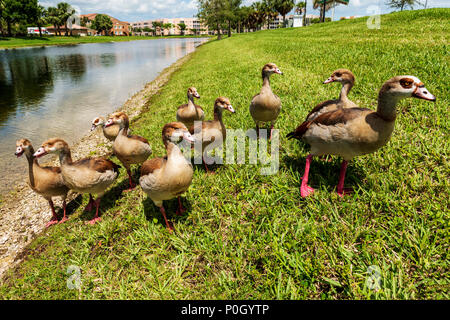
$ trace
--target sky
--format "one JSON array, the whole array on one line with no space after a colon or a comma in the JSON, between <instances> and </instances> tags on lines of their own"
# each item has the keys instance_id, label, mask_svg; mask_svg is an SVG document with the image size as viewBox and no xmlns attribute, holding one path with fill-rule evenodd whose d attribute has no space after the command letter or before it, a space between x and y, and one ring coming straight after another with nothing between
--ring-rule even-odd
<instances>
[{"instance_id":1,"label":"sky","mask_svg":"<svg viewBox=\"0 0 450 320\"><path fill-rule=\"evenodd\" d=\"M193 17L197 12L197 0L64 0L69 3L82 14L93 13L105 13L122 21L133 22L158 18ZM388 13L394 10L385 5L386 0L351 0L348 6L341 5L336 7L334 17L336 21L343 16L365 16L373 14L373 8L378 8L381 14ZM428 7L450 7L450 0L428 0ZM63 0L40 0L39 3L46 7L55 5ZM319 14L319 10L312 10L312 0L308 0L308 13ZM257 0L243 0L243 5L249 5ZM331 16L331 9L326 16Z\"/></svg>"}]
</instances>

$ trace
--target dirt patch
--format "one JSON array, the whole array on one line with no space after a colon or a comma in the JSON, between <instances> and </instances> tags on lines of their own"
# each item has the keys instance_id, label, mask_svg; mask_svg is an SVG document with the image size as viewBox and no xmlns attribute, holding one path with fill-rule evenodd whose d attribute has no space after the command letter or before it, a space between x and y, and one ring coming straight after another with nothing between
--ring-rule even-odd
<instances>
[{"instance_id":1,"label":"dirt patch","mask_svg":"<svg viewBox=\"0 0 450 320\"><path fill-rule=\"evenodd\" d=\"M2 281L6 271L21 262L26 256L25 248L33 240L45 229L45 225L51 218L52 214L47 201L43 198L32 191L24 180L15 190L8 195L4 197L0 205L0 281ZM127 101L119 110L125 111L132 120L150 107L148 103L149 98L160 90L169 80L171 75L183 65L187 61L191 58L192 53L185 56L167 68L162 71L156 79L149 83L139 92ZM100 129L98 129L87 134L77 143L71 147L72 155L74 160L91 155L94 151L96 155L109 155L111 143L104 137ZM76 198L77 193L70 193L68 199L68 204ZM63 203L56 197L55 205L61 207ZM58 161L49 164L59 165ZM24 172L24 178L29 173Z\"/></svg>"}]
</instances>

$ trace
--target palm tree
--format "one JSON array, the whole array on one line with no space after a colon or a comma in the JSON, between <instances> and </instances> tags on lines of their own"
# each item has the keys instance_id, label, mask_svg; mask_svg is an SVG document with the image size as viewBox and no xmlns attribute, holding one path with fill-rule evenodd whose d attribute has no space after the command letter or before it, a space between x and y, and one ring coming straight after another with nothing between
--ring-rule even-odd
<instances>
[{"instance_id":1,"label":"palm tree","mask_svg":"<svg viewBox=\"0 0 450 320\"><path fill-rule=\"evenodd\" d=\"M422 3L418 0L387 0L389 1L385 4L392 8L400 8L400 11L404 11L402 10L407 6L413 9L415 5L419 5Z\"/></svg>"},{"instance_id":2,"label":"palm tree","mask_svg":"<svg viewBox=\"0 0 450 320\"><path fill-rule=\"evenodd\" d=\"M45 25L47 22L47 11L42 5L38 5L37 7L36 16L36 20L39 31L39 36L42 37L42 25Z\"/></svg>"},{"instance_id":3,"label":"palm tree","mask_svg":"<svg viewBox=\"0 0 450 320\"><path fill-rule=\"evenodd\" d=\"M185 34L186 27L187 28L185 23L179 23L178 26L180 28L182 36L183 35Z\"/></svg>"},{"instance_id":4,"label":"palm tree","mask_svg":"<svg viewBox=\"0 0 450 320\"><path fill-rule=\"evenodd\" d=\"M62 2L57 4L57 9L59 13L60 25L64 25L65 27L65 36L69 35L68 34L68 28L67 24L68 20L76 11L66 2ZM72 35L72 30L70 30L70 34Z\"/></svg>"},{"instance_id":5,"label":"palm tree","mask_svg":"<svg viewBox=\"0 0 450 320\"><path fill-rule=\"evenodd\" d=\"M272 0L271 4L274 9L283 16L283 26L286 27L286 14L290 12L294 7L295 5L295 1L293 0Z\"/></svg>"},{"instance_id":6,"label":"palm tree","mask_svg":"<svg viewBox=\"0 0 450 320\"><path fill-rule=\"evenodd\" d=\"M306 16L307 4L307 0L303 0L305 1L300 1L297 5L295 11L299 14L303 13L303 20L302 25L305 26L306 26Z\"/></svg>"}]
</instances>

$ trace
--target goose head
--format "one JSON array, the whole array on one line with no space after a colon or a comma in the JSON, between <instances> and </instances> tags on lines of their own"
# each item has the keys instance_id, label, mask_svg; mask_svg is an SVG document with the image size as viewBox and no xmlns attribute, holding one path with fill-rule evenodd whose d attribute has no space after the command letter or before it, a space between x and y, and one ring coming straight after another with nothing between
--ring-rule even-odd
<instances>
[{"instance_id":1,"label":"goose head","mask_svg":"<svg viewBox=\"0 0 450 320\"><path fill-rule=\"evenodd\" d=\"M112 114L111 114L106 123L105 126L106 127L113 126L111 125L117 124L119 125L121 129L129 125L129 119L127 115L123 112L116 112Z\"/></svg>"},{"instance_id":2,"label":"goose head","mask_svg":"<svg viewBox=\"0 0 450 320\"><path fill-rule=\"evenodd\" d=\"M283 75L283 74L276 64L272 63L269 63L265 65L262 70L262 77L264 78L270 76L275 73L276 74L278 74Z\"/></svg>"},{"instance_id":3,"label":"goose head","mask_svg":"<svg viewBox=\"0 0 450 320\"><path fill-rule=\"evenodd\" d=\"M105 118L101 117L97 117L93 119L92 124L91 131L95 130L98 126L102 126L102 128L105 124Z\"/></svg>"},{"instance_id":4,"label":"goose head","mask_svg":"<svg viewBox=\"0 0 450 320\"><path fill-rule=\"evenodd\" d=\"M194 97L198 99L200 99L200 96L195 87L189 87L187 93L188 99L192 99Z\"/></svg>"},{"instance_id":5,"label":"goose head","mask_svg":"<svg viewBox=\"0 0 450 320\"><path fill-rule=\"evenodd\" d=\"M235 111L230 102L228 98L224 97L218 97L215 101L215 102L214 106L220 110L227 110L231 112L231 113L235 113Z\"/></svg>"},{"instance_id":6,"label":"goose head","mask_svg":"<svg viewBox=\"0 0 450 320\"><path fill-rule=\"evenodd\" d=\"M179 122L172 122L167 124L163 127L162 134L162 138L165 145L169 142L171 142L175 144L179 144L180 143L184 140L188 141L190 143L194 143L195 141L194 137L191 135L187 128L183 123Z\"/></svg>"},{"instance_id":7,"label":"goose head","mask_svg":"<svg viewBox=\"0 0 450 320\"><path fill-rule=\"evenodd\" d=\"M34 154L35 157L39 158L45 155L50 154L58 154L62 152L64 150L68 150L68 144L63 140L59 138L53 138L44 142L41 146Z\"/></svg>"},{"instance_id":8,"label":"goose head","mask_svg":"<svg viewBox=\"0 0 450 320\"><path fill-rule=\"evenodd\" d=\"M323 84L327 84L333 82L339 82L342 84L349 83L354 84L355 80L355 78L353 74L350 70L346 69L336 69L328 79L323 82Z\"/></svg>"},{"instance_id":9,"label":"goose head","mask_svg":"<svg viewBox=\"0 0 450 320\"><path fill-rule=\"evenodd\" d=\"M21 157L25 152L28 156L29 153L31 156L32 152L32 147L31 142L27 139L21 139L16 141L16 151L15 153L16 157Z\"/></svg>"},{"instance_id":10,"label":"goose head","mask_svg":"<svg viewBox=\"0 0 450 320\"><path fill-rule=\"evenodd\" d=\"M411 97L422 99L429 101L436 101L436 97L427 90L422 82L415 76L406 75L404 76L397 76L392 78L385 82L381 89L379 93L379 97L388 97L398 101L398 100Z\"/></svg>"}]
</instances>

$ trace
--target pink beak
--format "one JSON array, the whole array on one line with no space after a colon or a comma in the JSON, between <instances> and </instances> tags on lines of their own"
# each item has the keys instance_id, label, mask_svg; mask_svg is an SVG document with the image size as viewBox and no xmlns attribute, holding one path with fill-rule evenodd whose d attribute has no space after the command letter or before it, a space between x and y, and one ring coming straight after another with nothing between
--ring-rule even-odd
<instances>
[{"instance_id":1,"label":"pink beak","mask_svg":"<svg viewBox=\"0 0 450 320\"><path fill-rule=\"evenodd\" d=\"M328 79L323 82L323 84L327 84L335 81L334 78L330 77Z\"/></svg>"},{"instance_id":2,"label":"pink beak","mask_svg":"<svg viewBox=\"0 0 450 320\"><path fill-rule=\"evenodd\" d=\"M422 86L417 87L416 91L412 94L412 96L417 98L435 102L436 101L436 97L433 95L422 85Z\"/></svg>"},{"instance_id":3,"label":"pink beak","mask_svg":"<svg viewBox=\"0 0 450 320\"><path fill-rule=\"evenodd\" d=\"M40 147L34 154L34 156L38 158L47 154L47 153L43 147Z\"/></svg>"}]
</instances>

